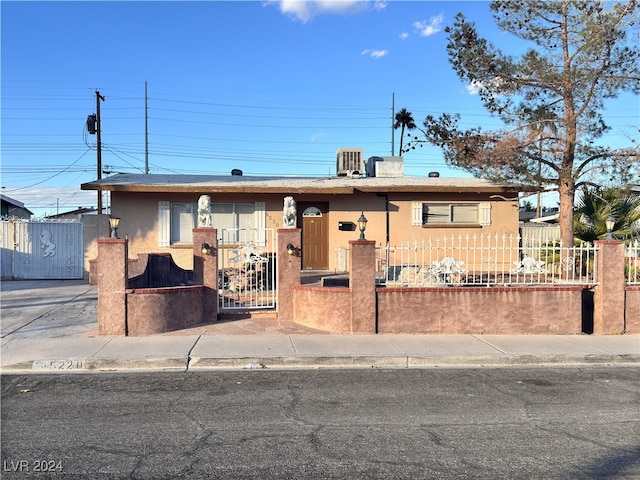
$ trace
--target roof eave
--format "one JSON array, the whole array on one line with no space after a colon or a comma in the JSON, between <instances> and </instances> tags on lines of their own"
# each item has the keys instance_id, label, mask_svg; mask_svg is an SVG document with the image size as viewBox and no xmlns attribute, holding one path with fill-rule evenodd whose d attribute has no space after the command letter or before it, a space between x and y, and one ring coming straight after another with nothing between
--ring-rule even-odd
<instances>
[{"instance_id":1,"label":"roof eave","mask_svg":"<svg viewBox=\"0 0 640 480\"><path fill-rule=\"evenodd\" d=\"M151 193L235 193L286 194L322 193L331 194L351 194L356 190L352 187L311 188L307 187L275 186L271 186L257 185L253 186L243 185L229 185L221 186L201 184L192 185L164 184L147 185L133 184L126 185L120 184L110 184L90 182L81 185L81 190L119 191L124 192Z\"/></svg>"},{"instance_id":2,"label":"roof eave","mask_svg":"<svg viewBox=\"0 0 640 480\"><path fill-rule=\"evenodd\" d=\"M401 185L397 186L378 187L376 186L368 187L357 187L356 190L365 193L495 193L508 193L512 194L524 191L522 188L513 186L466 186L444 185L439 186L429 185L422 185L418 186L412 185Z\"/></svg>"}]
</instances>

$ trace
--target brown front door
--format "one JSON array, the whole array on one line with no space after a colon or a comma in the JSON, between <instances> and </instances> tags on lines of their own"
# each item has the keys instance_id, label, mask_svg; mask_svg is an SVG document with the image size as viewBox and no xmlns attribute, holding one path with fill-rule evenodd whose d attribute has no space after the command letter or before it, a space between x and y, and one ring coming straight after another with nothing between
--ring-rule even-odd
<instances>
[{"instance_id":1,"label":"brown front door","mask_svg":"<svg viewBox=\"0 0 640 480\"><path fill-rule=\"evenodd\" d=\"M315 203L298 205L302 218L302 270L328 270L328 224L326 215L328 207L327 203Z\"/></svg>"}]
</instances>

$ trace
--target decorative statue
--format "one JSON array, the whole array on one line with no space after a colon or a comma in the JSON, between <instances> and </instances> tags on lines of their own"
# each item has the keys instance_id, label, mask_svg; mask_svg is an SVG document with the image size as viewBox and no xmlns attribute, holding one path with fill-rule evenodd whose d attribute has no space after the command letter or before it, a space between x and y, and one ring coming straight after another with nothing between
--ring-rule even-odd
<instances>
[{"instance_id":1,"label":"decorative statue","mask_svg":"<svg viewBox=\"0 0 640 480\"><path fill-rule=\"evenodd\" d=\"M200 195L198 202L198 227L212 227L211 212L211 200L209 195Z\"/></svg>"},{"instance_id":2,"label":"decorative statue","mask_svg":"<svg viewBox=\"0 0 640 480\"><path fill-rule=\"evenodd\" d=\"M283 217L283 227L288 228L296 228L296 202L292 196L287 196L284 198Z\"/></svg>"}]
</instances>

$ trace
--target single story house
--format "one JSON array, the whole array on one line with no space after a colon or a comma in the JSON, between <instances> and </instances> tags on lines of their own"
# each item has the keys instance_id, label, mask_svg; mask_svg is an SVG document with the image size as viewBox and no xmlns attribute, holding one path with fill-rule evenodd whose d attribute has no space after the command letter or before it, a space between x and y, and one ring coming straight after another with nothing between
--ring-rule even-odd
<instances>
[{"instance_id":1,"label":"single story house","mask_svg":"<svg viewBox=\"0 0 640 480\"><path fill-rule=\"evenodd\" d=\"M0 193L0 215L6 218L11 217L15 217L25 219L30 219L33 214L29 209L25 207L24 203L21 202Z\"/></svg>"},{"instance_id":2,"label":"single story house","mask_svg":"<svg viewBox=\"0 0 640 480\"><path fill-rule=\"evenodd\" d=\"M84 215L96 215L98 210L94 207L79 207L76 209L60 213L45 216L48 219L63 219L78 220L82 220Z\"/></svg>"},{"instance_id":3,"label":"single story house","mask_svg":"<svg viewBox=\"0 0 640 480\"><path fill-rule=\"evenodd\" d=\"M365 234L367 239L383 245L393 245L430 238L448 236L518 234L518 194L524 188L513 185L502 185L475 178L443 178L433 172L425 177L404 177L401 157L389 157L387 161L391 168L362 168L346 172L338 167L338 176L312 178L298 177L261 177L245 176L237 169L227 176L199 175L119 174L83 184L81 189L109 191L111 196L111 215L120 218L118 236L127 238L133 251L176 252L192 248L192 229L198 225L198 199L203 195L210 196L212 225L229 245L241 243L239 229L283 229L283 199L292 195L296 204L296 227L301 229L302 270L340 271L345 268L336 252L347 250L350 240L359 239L358 219L363 213L368 221ZM372 157L368 162L383 165L386 157ZM192 268L187 262L182 268Z\"/></svg>"}]
</instances>

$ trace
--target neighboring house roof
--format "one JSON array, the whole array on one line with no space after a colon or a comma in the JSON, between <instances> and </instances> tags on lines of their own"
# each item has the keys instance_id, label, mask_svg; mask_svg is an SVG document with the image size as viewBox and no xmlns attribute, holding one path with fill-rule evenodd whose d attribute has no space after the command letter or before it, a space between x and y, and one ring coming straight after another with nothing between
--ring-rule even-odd
<instances>
[{"instance_id":1,"label":"neighboring house roof","mask_svg":"<svg viewBox=\"0 0 640 480\"><path fill-rule=\"evenodd\" d=\"M28 209L23 205L25 204L0 193L0 200L2 204L2 214L20 216L19 213L24 213L29 216L34 214Z\"/></svg>"},{"instance_id":2,"label":"neighboring house roof","mask_svg":"<svg viewBox=\"0 0 640 480\"><path fill-rule=\"evenodd\" d=\"M80 207L76 209L52 215L49 215L45 218L67 218L71 216L79 216L85 214L97 214L97 209L94 207Z\"/></svg>"},{"instance_id":3,"label":"neighboring house roof","mask_svg":"<svg viewBox=\"0 0 640 480\"><path fill-rule=\"evenodd\" d=\"M531 224L532 223L558 223L559 219L559 213L555 213L555 214L548 215L536 218L530 219Z\"/></svg>"},{"instance_id":4,"label":"neighboring house roof","mask_svg":"<svg viewBox=\"0 0 640 480\"><path fill-rule=\"evenodd\" d=\"M385 193L398 192L465 192L507 194L513 195L528 189L522 186L496 184L486 180L474 178L412 177L385 178L381 177L317 177L313 178L295 177L256 177L235 175L227 176L201 175L118 174L106 178L82 184L81 190L95 190L141 192L189 192L198 193L202 192L223 193L314 193L351 194L357 192ZM512 196L505 200L518 200Z\"/></svg>"}]
</instances>

